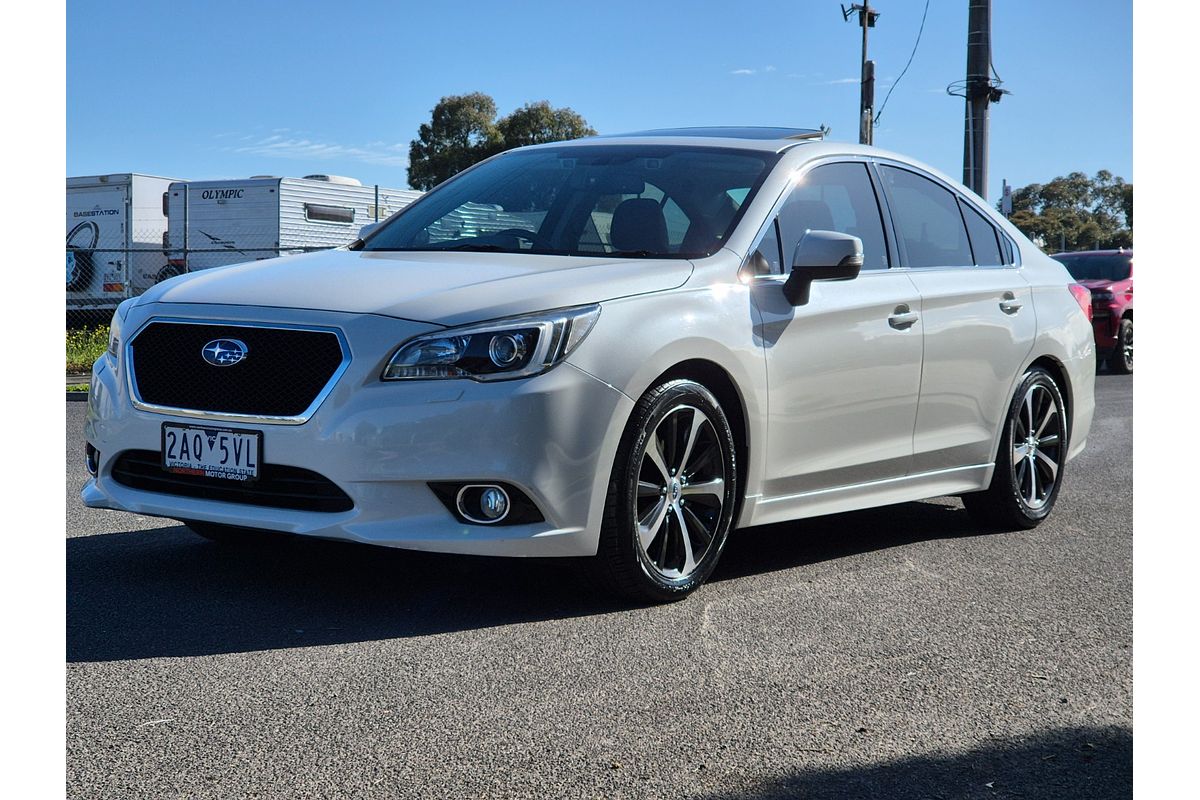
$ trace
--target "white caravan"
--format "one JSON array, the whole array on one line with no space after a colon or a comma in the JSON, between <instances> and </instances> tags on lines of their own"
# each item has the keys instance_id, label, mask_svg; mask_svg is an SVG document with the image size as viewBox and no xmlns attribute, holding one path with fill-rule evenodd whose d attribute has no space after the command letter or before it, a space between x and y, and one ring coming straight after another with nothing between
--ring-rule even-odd
<instances>
[{"instance_id":1,"label":"white caravan","mask_svg":"<svg viewBox=\"0 0 1200 800\"><path fill-rule=\"evenodd\" d=\"M163 245L167 226L164 193L176 179L132 173L69 177L66 181L66 307L68 311L112 309L124 298L139 294L155 283L166 261Z\"/></svg>"},{"instance_id":2,"label":"white caravan","mask_svg":"<svg viewBox=\"0 0 1200 800\"><path fill-rule=\"evenodd\" d=\"M171 184L167 197L169 228L167 243L169 262L159 280L190 271L347 245L358 238L361 227L386 218L422 195L419 191L365 186L355 179L324 175L311 175L301 178L265 176L215 181L180 182Z\"/></svg>"}]
</instances>

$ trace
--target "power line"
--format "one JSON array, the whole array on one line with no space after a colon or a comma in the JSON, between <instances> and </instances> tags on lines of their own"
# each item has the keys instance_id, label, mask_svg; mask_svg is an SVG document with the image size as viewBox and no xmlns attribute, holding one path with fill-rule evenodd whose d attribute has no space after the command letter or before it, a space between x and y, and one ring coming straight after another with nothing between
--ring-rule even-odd
<instances>
[{"instance_id":1,"label":"power line","mask_svg":"<svg viewBox=\"0 0 1200 800\"><path fill-rule=\"evenodd\" d=\"M891 85L879 110L874 119L874 124L878 124L884 109L893 91L896 86L904 76L912 62L919 46L925 24L929 6L929 0L926 0L924 11L914 46L907 63L895 81Z\"/></svg>"}]
</instances>

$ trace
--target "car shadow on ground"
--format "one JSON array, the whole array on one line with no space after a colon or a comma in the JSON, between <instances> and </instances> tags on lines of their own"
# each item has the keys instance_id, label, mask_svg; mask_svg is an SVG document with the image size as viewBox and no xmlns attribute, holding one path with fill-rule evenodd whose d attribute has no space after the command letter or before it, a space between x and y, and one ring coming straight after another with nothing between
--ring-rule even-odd
<instances>
[{"instance_id":1,"label":"car shadow on ground","mask_svg":"<svg viewBox=\"0 0 1200 800\"><path fill-rule=\"evenodd\" d=\"M67 539L67 658L71 663L240 652L398 638L612 612L630 607L590 587L578 562L555 559L495 559L422 553L326 541L273 536L245 545L218 545L202 539L181 526L77 537ZM726 581L933 539L947 539L978 534L959 507L932 503L911 504L739 531L732 536L712 581Z\"/></svg>"},{"instance_id":2,"label":"car shadow on ground","mask_svg":"<svg viewBox=\"0 0 1200 800\"><path fill-rule=\"evenodd\" d=\"M934 753L856 767L801 771L785 777L765 780L705 795L703 800L729 800L781 798L804 798L808 800L927 800L931 798L987 798L993 800L1012 798L1053 798L1057 800L1103 800L1132 797L1132 730L1119 726L1056 729L1021 739L995 739L964 753Z\"/></svg>"}]
</instances>

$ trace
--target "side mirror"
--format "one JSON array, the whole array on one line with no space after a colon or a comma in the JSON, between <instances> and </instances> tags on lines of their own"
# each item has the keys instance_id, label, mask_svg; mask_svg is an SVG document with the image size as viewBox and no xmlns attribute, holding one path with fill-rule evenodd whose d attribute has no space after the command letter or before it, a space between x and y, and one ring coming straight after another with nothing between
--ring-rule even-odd
<instances>
[{"instance_id":1,"label":"side mirror","mask_svg":"<svg viewBox=\"0 0 1200 800\"><path fill-rule=\"evenodd\" d=\"M850 280L857 277L864 262L862 241L856 236L826 230L809 230L799 242L794 252L791 272L783 287L784 296L793 307L808 304L811 285L814 280Z\"/></svg>"},{"instance_id":2,"label":"side mirror","mask_svg":"<svg viewBox=\"0 0 1200 800\"><path fill-rule=\"evenodd\" d=\"M358 233L358 238L361 240L365 238L382 224L382 220L378 222L374 222L361 227Z\"/></svg>"}]
</instances>

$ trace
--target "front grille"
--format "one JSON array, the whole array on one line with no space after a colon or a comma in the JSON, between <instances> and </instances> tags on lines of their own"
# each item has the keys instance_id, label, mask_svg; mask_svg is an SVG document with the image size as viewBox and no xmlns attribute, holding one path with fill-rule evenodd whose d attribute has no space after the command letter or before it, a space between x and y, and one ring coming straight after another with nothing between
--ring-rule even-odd
<instances>
[{"instance_id":1,"label":"front grille","mask_svg":"<svg viewBox=\"0 0 1200 800\"><path fill-rule=\"evenodd\" d=\"M152 405L234 415L296 417L307 410L341 366L344 356L339 337L331 331L154 321L141 330L131 342L131 373L140 401ZM237 339L247 346L246 358L237 364L216 367L205 360L202 351L208 343L222 339Z\"/></svg>"},{"instance_id":2,"label":"front grille","mask_svg":"<svg viewBox=\"0 0 1200 800\"><path fill-rule=\"evenodd\" d=\"M261 464L259 480L248 482L166 472L162 469L160 452L148 450L130 450L119 454L110 473L116 482L134 489L171 495L275 508L322 512L338 512L353 509L353 502L336 484L316 472L292 466Z\"/></svg>"}]
</instances>

